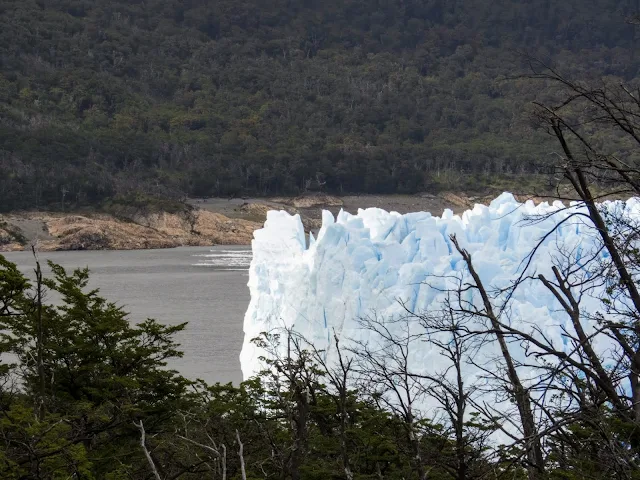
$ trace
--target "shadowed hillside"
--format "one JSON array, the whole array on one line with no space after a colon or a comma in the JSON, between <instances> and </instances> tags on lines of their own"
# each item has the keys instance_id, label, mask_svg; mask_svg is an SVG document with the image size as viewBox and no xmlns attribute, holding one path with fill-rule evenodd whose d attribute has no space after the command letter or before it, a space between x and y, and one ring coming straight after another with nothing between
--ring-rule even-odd
<instances>
[{"instance_id":1,"label":"shadowed hillside","mask_svg":"<svg viewBox=\"0 0 640 480\"><path fill-rule=\"evenodd\" d=\"M0 210L98 204L108 198L138 194L161 196L285 195L320 190L331 193L409 193L424 190L535 185L554 142L532 128L525 107L535 98L549 99L554 93L540 83L504 78L527 70L522 51L554 64L572 77L607 75L633 79L638 73L635 27L624 22L637 6L633 0L505 1L447 0L307 0L131 1L109 0L0 0Z\"/></svg>"}]
</instances>

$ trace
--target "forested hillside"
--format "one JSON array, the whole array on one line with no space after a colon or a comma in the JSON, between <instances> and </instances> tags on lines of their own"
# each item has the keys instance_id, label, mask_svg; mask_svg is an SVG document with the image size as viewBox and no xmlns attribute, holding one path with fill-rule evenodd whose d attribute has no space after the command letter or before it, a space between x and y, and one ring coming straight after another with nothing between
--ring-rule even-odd
<instances>
[{"instance_id":1,"label":"forested hillside","mask_svg":"<svg viewBox=\"0 0 640 480\"><path fill-rule=\"evenodd\" d=\"M637 0L455 0L85 0L0 0L0 209L41 208L55 203L96 204L107 198L138 193L177 197L184 196L295 194L310 188L334 192L405 192L485 185L514 176L539 172L555 144L527 120L526 105L546 91L542 83L505 78L527 70L521 51L552 63L574 78L603 75L633 78L638 74L637 29L624 20L639 9Z\"/></svg>"}]
</instances>

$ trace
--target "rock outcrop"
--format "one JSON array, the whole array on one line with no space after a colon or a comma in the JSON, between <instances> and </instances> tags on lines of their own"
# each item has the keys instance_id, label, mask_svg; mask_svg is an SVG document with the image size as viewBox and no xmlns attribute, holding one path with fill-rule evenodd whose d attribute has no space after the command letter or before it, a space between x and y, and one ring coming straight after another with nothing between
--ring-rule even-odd
<instances>
[{"instance_id":1,"label":"rock outcrop","mask_svg":"<svg viewBox=\"0 0 640 480\"><path fill-rule=\"evenodd\" d=\"M243 245L250 244L254 230L261 227L260 223L237 219L231 219L223 215L203 210L193 210L178 213L156 212L147 214L138 212L128 217L123 217L103 214L69 215L54 213L26 213L0 217L0 251L13 251L28 248L35 242L42 251L62 250L97 250L170 248L184 245L199 246L206 246L218 244L233 245Z\"/></svg>"}]
</instances>

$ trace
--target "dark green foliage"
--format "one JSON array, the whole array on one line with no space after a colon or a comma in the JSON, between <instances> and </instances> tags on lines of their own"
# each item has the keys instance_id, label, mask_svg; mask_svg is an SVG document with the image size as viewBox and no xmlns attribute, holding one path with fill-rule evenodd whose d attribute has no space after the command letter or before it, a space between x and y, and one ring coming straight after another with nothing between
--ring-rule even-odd
<instances>
[{"instance_id":1,"label":"dark green foliage","mask_svg":"<svg viewBox=\"0 0 640 480\"><path fill-rule=\"evenodd\" d=\"M188 381L166 368L166 359L182 355L172 338L184 325L162 326L151 319L132 327L124 312L98 295L97 291L87 291L88 270L78 270L69 275L61 266L50 264L54 277L42 281L48 292L61 298L60 306L47 303L40 305L29 283L12 264L0 257L0 322L2 329L2 352L13 353L17 366L3 364L4 381L0 392L4 414L0 428L4 454L9 462L0 466L1 478L21 478L29 472L30 478L60 478L64 471L82 478L104 478L103 474L113 469L111 455L118 454L124 464L140 454L134 447L137 433L132 424L135 419L145 419L151 426L170 417L175 410L186 403L185 397ZM38 335L40 321L43 335Z\"/></svg>"},{"instance_id":2,"label":"dark green foliage","mask_svg":"<svg viewBox=\"0 0 640 480\"><path fill-rule=\"evenodd\" d=\"M552 61L571 74L600 74L632 78L638 71L634 28L623 21L635 5L625 0L549 1L408 0L403 2L345 0L183 2L176 0L154 0L146 2L63 0L1 0L0 13L0 210L100 203L103 199L135 192L163 197L293 193L320 188L335 192L406 192L443 188L475 188L514 183L508 176L541 173L551 144L522 121L523 106L545 90L538 84L502 81L525 66L515 51L525 51Z\"/></svg>"}]
</instances>

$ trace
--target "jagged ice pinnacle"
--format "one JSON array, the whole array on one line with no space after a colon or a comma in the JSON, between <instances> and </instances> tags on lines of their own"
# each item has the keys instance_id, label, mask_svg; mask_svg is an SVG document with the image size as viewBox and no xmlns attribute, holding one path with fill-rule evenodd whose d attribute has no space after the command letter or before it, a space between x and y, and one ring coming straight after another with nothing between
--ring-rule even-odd
<instances>
[{"instance_id":1,"label":"jagged ice pinnacle","mask_svg":"<svg viewBox=\"0 0 640 480\"><path fill-rule=\"evenodd\" d=\"M261 369L258 357L263 354L250 340L262 332L282 327L292 328L331 357L333 331L341 338L341 345L348 345L350 341L375 341L371 332L360 328L358 319L372 314L381 319L392 319L406 314L406 309L417 313L442 308L449 275L468 276L468 270L462 258L452 246L449 235L455 234L461 246L470 252L475 266L485 285L495 288L507 287L521 274L527 257L541 241L526 270L551 276L551 267L562 251L579 264L582 258L592 254L600 243L594 231L581 216L569 217L578 207L566 207L561 202L534 204L533 202L519 203L510 193L503 193L488 206L478 205L459 216L446 209L440 218L424 212L401 214L373 208L358 211L357 216L341 211L336 218L328 211L323 212L321 228L316 239L311 234L307 244L300 216L276 211L269 212L264 228L255 232L249 279L251 299L244 321L245 340L240 357L244 379L249 378ZM510 299L510 320L515 326L526 330L533 325L540 327L557 348L562 349L568 344L561 330L569 321L554 297L538 280L523 282ZM435 371L442 361L438 349L424 341L411 352L410 362L415 371ZM640 199L631 199L625 202L604 202L601 209L623 209L633 218L640 219ZM600 286L584 295L583 306L594 311L603 308L599 298L604 287ZM475 363L487 362L499 352L496 345L489 345L476 355ZM467 364L465 374L468 382L480 376L478 368ZM596 339L595 346L601 352L607 352L607 339ZM514 359L524 361L525 353L512 344ZM532 377L534 372L521 369L522 378ZM587 332L595 327L587 321ZM598 255L606 257L607 253L599 251ZM559 224L553 233L543 238Z\"/></svg>"}]
</instances>

